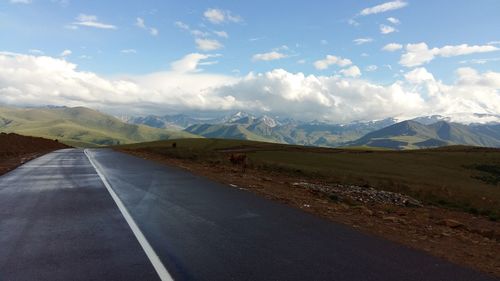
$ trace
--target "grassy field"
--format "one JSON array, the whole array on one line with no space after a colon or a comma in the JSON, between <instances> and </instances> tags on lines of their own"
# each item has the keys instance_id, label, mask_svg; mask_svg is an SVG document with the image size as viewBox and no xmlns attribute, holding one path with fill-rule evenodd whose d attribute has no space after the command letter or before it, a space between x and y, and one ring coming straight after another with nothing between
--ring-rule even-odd
<instances>
[{"instance_id":1,"label":"grassy field","mask_svg":"<svg viewBox=\"0 0 500 281\"><path fill-rule=\"evenodd\" d=\"M170 157L207 162L219 165L230 165L228 159L229 153L245 153L249 160L249 167L286 173L302 177L318 179L330 182L372 186L379 189L394 191L410 195L428 203L462 210L487 216L494 220L498 219L500 212L500 149L464 147L452 147L424 150L402 151L367 150L362 148L352 149L335 149L297 146L236 140L210 139L185 139L172 141L163 141L120 146L120 148L145 150ZM172 142L176 142L177 148L172 147Z\"/></svg>"}]
</instances>

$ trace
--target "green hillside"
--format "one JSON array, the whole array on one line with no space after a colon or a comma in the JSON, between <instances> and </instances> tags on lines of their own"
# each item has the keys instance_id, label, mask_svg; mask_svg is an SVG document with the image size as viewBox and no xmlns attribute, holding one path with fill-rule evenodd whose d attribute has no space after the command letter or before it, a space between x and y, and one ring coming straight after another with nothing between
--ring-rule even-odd
<instances>
[{"instance_id":1,"label":"green hillside","mask_svg":"<svg viewBox=\"0 0 500 281\"><path fill-rule=\"evenodd\" d=\"M192 134L199 135L204 137L213 138L238 139L243 140L248 140L268 142L276 142L276 140L262 136L248 130L245 126L236 124L218 124L214 125L208 124L201 124L197 125L193 125L184 130Z\"/></svg>"},{"instance_id":2,"label":"green hillside","mask_svg":"<svg viewBox=\"0 0 500 281\"><path fill-rule=\"evenodd\" d=\"M492 147L500 147L500 137L498 133L498 129L496 125L465 125L454 123L450 123L443 121L429 125L425 125L415 121L404 121L388 127L367 134L363 137L355 141L349 143L348 146L365 147L379 147L393 149L409 149L430 148L451 145L462 145Z\"/></svg>"},{"instance_id":3,"label":"green hillside","mask_svg":"<svg viewBox=\"0 0 500 281\"><path fill-rule=\"evenodd\" d=\"M355 140L372 131L382 128L385 125L379 124L374 124L370 125L364 124L353 124L346 126L327 124L302 124L297 126L282 126L278 127L273 130L273 136L285 143L292 144L307 145L329 147L337 147L342 145L347 142Z\"/></svg>"},{"instance_id":4,"label":"green hillside","mask_svg":"<svg viewBox=\"0 0 500 281\"><path fill-rule=\"evenodd\" d=\"M78 146L88 146L122 144L156 140L180 138L192 138L196 136L187 132L153 128L142 125L134 125L125 123L116 118L97 111L82 107L66 108L68 107L54 108L16 108L0 107L0 131L5 132L13 132L24 135L43 137L53 139L57 139L68 144Z\"/></svg>"}]
</instances>

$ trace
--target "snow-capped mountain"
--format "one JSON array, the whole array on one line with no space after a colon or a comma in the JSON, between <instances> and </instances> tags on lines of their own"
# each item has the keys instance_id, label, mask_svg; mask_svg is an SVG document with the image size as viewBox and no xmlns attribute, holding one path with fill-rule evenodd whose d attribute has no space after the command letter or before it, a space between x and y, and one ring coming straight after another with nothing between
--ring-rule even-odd
<instances>
[{"instance_id":1,"label":"snow-capped mountain","mask_svg":"<svg viewBox=\"0 0 500 281\"><path fill-rule=\"evenodd\" d=\"M235 113L230 115L224 116L222 119L223 123L231 123L238 122L236 121L243 119L241 118L255 119L255 115L254 117L253 115L243 111L239 111Z\"/></svg>"},{"instance_id":2,"label":"snow-capped mountain","mask_svg":"<svg viewBox=\"0 0 500 281\"><path fill-rule=\"evenodd\" d=\"M270 127L273 128L277 126L281 125L280 122L279 122L273 118L266 115L263 115L256 120L259 122L261 122Z\"/></svg>"}]
</instances>

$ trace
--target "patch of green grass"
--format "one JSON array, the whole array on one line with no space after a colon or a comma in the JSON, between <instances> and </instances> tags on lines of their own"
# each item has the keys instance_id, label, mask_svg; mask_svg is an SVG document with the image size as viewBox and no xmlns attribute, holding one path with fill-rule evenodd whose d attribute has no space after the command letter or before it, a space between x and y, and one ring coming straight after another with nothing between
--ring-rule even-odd
<instances>
[{"instance_id":1,"label":"patch of green grass","mask_svg":"<svg viewBox=\"0 0 500 281\"><path fill-rule=\"evenodd\" d=\"M478 175L474 177L486 183L488 183L494 185L498 185L500 182L500 165L498 164L479 164L472 167L481 172L481 175Z\"/></svg>"}]
</instances>

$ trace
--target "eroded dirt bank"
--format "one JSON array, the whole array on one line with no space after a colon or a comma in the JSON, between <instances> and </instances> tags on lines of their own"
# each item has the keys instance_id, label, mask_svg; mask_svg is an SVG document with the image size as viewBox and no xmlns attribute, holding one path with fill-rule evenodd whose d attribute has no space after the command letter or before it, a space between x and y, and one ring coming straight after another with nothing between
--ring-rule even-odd
<instances>
[{"instance_id":1,"label":"eroded dirt bank","mask_svg":"<svg viewBox=\"0 0 500 281\"><path fill-rule=\"evenodd\" d=\"M52 151L59 149L68 148L68 146L58 142L58 141L35 137L24 136L12 133L7 134L5 133L0 133L0 176L30 160Z\"/></svg>"}]
</instances>

